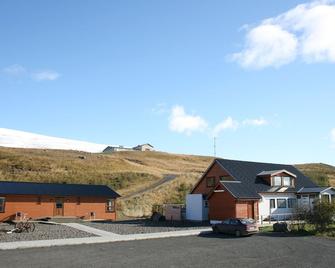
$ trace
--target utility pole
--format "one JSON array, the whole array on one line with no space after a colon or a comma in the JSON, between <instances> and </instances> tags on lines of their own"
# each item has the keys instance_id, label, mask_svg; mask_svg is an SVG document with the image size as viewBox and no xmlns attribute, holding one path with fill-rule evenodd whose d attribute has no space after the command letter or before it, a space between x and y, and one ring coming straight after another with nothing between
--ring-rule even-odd
<instances>
[{"instance_id":1,"label":"utility pole","mask_svg":"<svg viewBox=\"0 0 335 268\"><path fill-rule=\"evenodd\" d=\"M216 138L215 135L213 139L215 139L213 141L214 153L214 157L216 157Z\"/></svg>"}]
</instances>

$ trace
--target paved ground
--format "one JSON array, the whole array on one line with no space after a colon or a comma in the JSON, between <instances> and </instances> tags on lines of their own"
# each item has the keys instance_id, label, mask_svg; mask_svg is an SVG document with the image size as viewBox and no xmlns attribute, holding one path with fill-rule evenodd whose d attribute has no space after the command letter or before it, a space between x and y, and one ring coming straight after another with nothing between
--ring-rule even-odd
<instances>
[{"instance_id":1,"label":"paved ground","mask_svg":"<svg viewBox=\"0 0 335 268\"><path fill-rule=\"evenodd\" d=\"M148 240L88 245L35 249L0 251L0 267L7 267L120 267L236 267L317 267L334 267L335 241L316 237L284 237L261 234L253 237L237 238L220 235L207 234L199 237L188 237Z\"/></svg>"},{"instance_id":2,"label":"paved ground","mask_svg":"<svg viewBox=\"0 0 335 268\"><path fill-rule=\"evenodd\" d=\"M133 234L149 233L166 232L186 230L202 228L206 227L210 227L209 223L195 222L168 221L160 222L155 222L148 220L131 220L127 221L107 222L102 223L92 222L82 223L91 227L110 232L122 235Z\"/></svg>"},{"instance_id":3,"label":"paved ground","mask_svg":"<svg viewBox=\"0 0 335 268\"><path fill-rule=\"evenodd\" d=\"M69 238L75 238L90 237L95 236L94 234L85 232L77 229L71 228L67 226L61 225L37 224L34 232L30 233L22 232L24 233L16 233L8 234L5 232L14 228L13 225L10 225L2 223L0 225L0 243L5 242L23 241L40 240L54 239Z\"/></svg>"}]
</instances>

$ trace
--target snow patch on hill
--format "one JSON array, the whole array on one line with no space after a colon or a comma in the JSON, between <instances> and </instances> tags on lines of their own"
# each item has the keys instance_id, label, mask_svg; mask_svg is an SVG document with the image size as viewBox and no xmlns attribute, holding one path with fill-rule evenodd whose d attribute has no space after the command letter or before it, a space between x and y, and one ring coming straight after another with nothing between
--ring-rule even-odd
<instances>
[{"instance_id":1,"label":"snow patch on hill","mask_svg":"<svg viewBox=\"0 0 335 268\"><path fill-rule=\"evenodd\" d=\"M6 147L21 148L49 149L75 150L96 153L101 152L108 146L104 144L99 144L82 141L54 137L37 134L21 131L3 128L0 128L0 146Z\"/></svg>"}]
</instances>

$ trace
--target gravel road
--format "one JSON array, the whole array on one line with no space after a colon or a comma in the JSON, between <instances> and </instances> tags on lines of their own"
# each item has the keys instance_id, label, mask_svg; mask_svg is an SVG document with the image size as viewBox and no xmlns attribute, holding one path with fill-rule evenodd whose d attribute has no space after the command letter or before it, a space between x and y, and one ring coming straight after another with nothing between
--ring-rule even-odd
<instances>
[{"instance_id":1,"label":"gravel road","mask_svg":"<svg viewBox=\"0 0 335 268\"><path fill-rule=\"evenodd\" d=\"M0 226L0 242L28 241L37 240L57 239L66 238L74 238L91 237L95 235L65 226L61 225L39 224L37 222L36 227L34 232L30 233L22 232L24 233L17 233L7 234L6 232L13 229L13 225L1 223Z\"/></svg>"},{"instance_id":2,"label":"gravel road","mask_svg":"<svg viewBox=\"0 0 335 268\"><path fill-rule=\"evenodd\" d=\"M203 228L209 227L208 223L183 222L178 221L174 222L167 221L165 222L153 222L149 220L127 220L129 221L107 222L90 222L82 223L94 228L111 232L118 234L125 235L129 234L150 233L161 232L176 231L192 229Z\"/></svg>"}]
</instances>

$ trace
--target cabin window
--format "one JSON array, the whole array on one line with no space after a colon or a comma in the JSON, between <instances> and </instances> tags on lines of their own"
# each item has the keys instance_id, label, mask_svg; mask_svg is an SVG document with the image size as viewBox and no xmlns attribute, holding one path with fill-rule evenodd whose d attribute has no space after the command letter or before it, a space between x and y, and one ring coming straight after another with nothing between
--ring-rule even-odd
<instances>
[{"instance_id":1,"label":"cabin window","mask_svg":"<svg viewBox=\"0 0 335 268\"><path fill-rule=\"evenodd\" d=\"M294 198L289 198L288 201L288 208L295 208L296 206L297 200Z\"/></svg>"},{"instance_id":2,"label":"cabin window","mask_svg":"<svg viewBox=\"0 0 335 268\"><path fill-rule=\"evenodd\" d=\"M281 177L279 176L275 176L273 180L273 186L281 186L282 182L281 181Z\"/></svg>"},{"instance_id":3,"label":"cabin window","mask_svg":"<svg viewBox=\"0 0 335 268\"><path fill-rule=\"evenodd\" d=\"M0 197L0 213L6 212L5 211L5 198L4 197Z\"/></svg>"},{"instance_id":4,"label":"cabin window","mask_svg":"<svg viewBox=\"0 0 335 268\"><path fill-rule=\"evenodd\" d=\"M36 202L39 206L41 203L41 197L39 195L37 198L37 202Z\"/></svg>"},{"instance_id":5,"label":"cabin window","mask_svg":"<svg viewBox=\"0 0 335 268\"><path fill-rule=\"evenodd\" d=\"M277 199L277 208L287 208L286 201L286 199Z\"/></svg>"},{"instance_id":6,"label":"cabin window","mask_svg":"<svg viewBox=\"0 0 335 268\"><path fill-rule=\"evenodd\" d=\"M206 179L206 183L207 187L214 187L215 185L215 177L207 177Z\"/></svg>"},{"instance_id":7,"label":"cabin window","mask_svg":"<svg viewBox=\"0 0 335 268\"><path fill-rule=\"evenodd\" d=\"M80 205L81 202L80 197L77 197L77 203L76 201L77 205Z\"/></svg>"},{"instance_id":8,"label":"cabin window","mask_svg":"<svg viewBox=\"0 0 335 268\"><path fill-rule=\"evenodd\" d=\"M275 199L270 199L270 209L274 209L275 207Z\"/></svg>"},{"instance_id":9,"label":"cabin window","mask_svg":"<svg viewBox=\"0 0 335 268\"><path fill-rule=\"evenodd\" d=\"M106 203L106 211L109 212L114 212L115 210L115 204L114 199L108 199Z\"/></svg>"}]
</instances>

